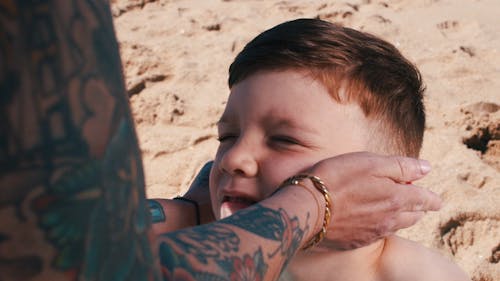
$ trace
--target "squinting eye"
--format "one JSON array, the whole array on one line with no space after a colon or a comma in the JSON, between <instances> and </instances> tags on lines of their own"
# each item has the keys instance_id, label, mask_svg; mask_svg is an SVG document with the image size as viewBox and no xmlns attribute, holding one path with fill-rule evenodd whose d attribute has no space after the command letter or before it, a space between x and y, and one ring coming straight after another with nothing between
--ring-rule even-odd
<instances>
[{"instance_id":1,"label":"squinting eye","mask_svg":"<svg viewBox=\"0 0 500 281\"><path fill-rule=\"evenodd\" d=\"M223 142L230 141L236 138L238 136L234 135L222 135L217 138L218 141L222 143Z\"/></svg>"},{"instance_id":2,"label":"squinting eye","mask_svg":"<svg viewBox=\"0 0 500 281\"><path fill-rule=\"evenodd\" d=\"M300 143L299 142L293 138L286 136L275 136L270 139L274 142L278 142L282 144L292 145L296 145Z\"/></svg>"}]
</instances>

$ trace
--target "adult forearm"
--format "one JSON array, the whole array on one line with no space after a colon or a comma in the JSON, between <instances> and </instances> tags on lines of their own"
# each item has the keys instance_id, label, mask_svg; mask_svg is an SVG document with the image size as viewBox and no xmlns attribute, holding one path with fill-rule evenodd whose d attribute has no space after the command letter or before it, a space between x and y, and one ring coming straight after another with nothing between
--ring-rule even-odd
<instances>
[{"instance_id":1,"label":"adult forearm","mask_svg":"<svg viewBox=\"0 0 500 281\"><path fill-rule=\"evenodd\" d=\"M185 194L181 197L174 199L148 199L148 203L153 222L153 230L155 234L161 234L167 232L178 230L184 228L212 222L215 220L212 209L210 198L208 181L211 167L213 162L211 161L205 164L199 172Z\"/></svg>"},{"instance_id":2,"label":"adult forearm","mask_svg":"<svg viewBox=\"0 0 500 281\"><path fill-rule=\"evenodd\" d=\"M217 222L193 228L161 235L158 240L158 252L165 280L175 280L184 278L198 280L276 280L281 270L295 253L299 249L318 231L321 224L318 218L322 216L322 207L316 205L315 200L322 204L321 194L308 191L302 187L290 186L283 191L253 206L238 212L232 216Z\"/></svg>"},{"instance_id":3,"label":"adult forearm","mask_svg":"<svg viewBox=\"0 0 500 281\"><path fill-rule=\"evenodd\" d=\"M179 200L163 199L156 198L154 199L148 199L148 205L152 220L152 227L153 231L156 235L178 230L189 227L193 227L197 225L197 213L195 207L191 203Z\"/></svg>"}]
</instances>

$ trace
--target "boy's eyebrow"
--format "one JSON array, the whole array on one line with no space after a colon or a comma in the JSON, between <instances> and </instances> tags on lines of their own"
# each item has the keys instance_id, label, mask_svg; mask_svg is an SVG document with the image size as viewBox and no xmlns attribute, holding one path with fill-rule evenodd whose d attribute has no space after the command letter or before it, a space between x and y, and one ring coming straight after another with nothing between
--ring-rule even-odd
<instances>
[{"instance_id":1,"label":"boy's eyebrow","mask_svg":"<svg viewBox=\"0 0 500 281\"><path fill-rule=\"evenodd\" d=\"M266 118L262 120L262 124L264 124L264 126L281 127L286 127L301 130L306 132L315 133L319 133L318 131L308 126L304 126L297 123L295 120L291 119L275 118L277 119L266 117L268 118ZM216 126L229 126L233 124L229 119L224 116L223 116L216 122Z\"/></svg>"}]
</instances>

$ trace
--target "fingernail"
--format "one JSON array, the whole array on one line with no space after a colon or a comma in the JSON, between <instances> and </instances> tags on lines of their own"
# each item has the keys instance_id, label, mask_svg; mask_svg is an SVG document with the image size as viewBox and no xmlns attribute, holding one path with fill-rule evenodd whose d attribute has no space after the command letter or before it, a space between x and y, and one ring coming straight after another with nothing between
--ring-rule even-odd
<instances>
[{"instance_id":1,"label":"fingernail","mask_svg":"<svg viewBox=\"0 0 500 281\"><path fill-rule=\"evenodd\" d=\"M422 174L426 174L430 172L431 171L431 167L429 162L425 160L419 160L420 168Z\"/></svg>"}]
</instances>

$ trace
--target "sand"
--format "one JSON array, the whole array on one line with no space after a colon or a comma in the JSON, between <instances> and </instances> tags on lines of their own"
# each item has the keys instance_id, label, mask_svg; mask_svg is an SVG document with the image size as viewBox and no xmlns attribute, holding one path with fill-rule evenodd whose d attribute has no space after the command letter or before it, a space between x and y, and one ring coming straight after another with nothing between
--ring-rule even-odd
<instances>
[{"instance_id":1,"label":"sand","mask_svg":"<svg viewBox=\"0 0 500 281\"><path fill-rule=\"evenodd\" d=\"M466 271L474 281L500 281L500 27L500 2L496 0L463 0L321 1L191 0L150 1L111 0L115 24L124 64L127 87L143 154L148 197L171 197L183 193L199 168L214 155L217 145L215 124L221 113L228 95L227 70L232 59L246 42L262 31L284 21L301 17L317 17L376 34L396 45L422 72L427 88L425 101L428 114L428 121L422 155L433 164L433 173L418 183L443 196L446 204L442 211L428 215L415 226L400 232L402 236L418 241L447 255Z\"/></svg>"}]
</instances>

